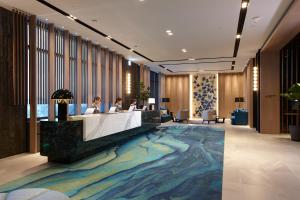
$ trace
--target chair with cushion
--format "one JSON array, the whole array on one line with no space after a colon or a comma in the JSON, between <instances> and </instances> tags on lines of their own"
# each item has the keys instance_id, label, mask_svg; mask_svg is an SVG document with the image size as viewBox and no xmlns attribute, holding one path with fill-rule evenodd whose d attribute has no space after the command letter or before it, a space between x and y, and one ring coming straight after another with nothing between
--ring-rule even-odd
<instances>
[{"instance_id":1,"label":"chair with cushion","mask_svg":"<svg viewBox=\"0 0 300 200\"><path fill-rule=\"evenodd\" d=\"M176 114L175 117L175 121L181 122L183 121L187 121L188 124L189 114L189 110L187 109L181 109L183 110L179 110Z\"/></svg>"},{"instance_id":2,"label":"chair with cushion","mask_svg":"<svg viewBox=\"0 0 300 200\"><path fill-rule=\"evenodd\" d=\"M243 109L236 109L231 115L231 124L234 125L248 125L248 114L247 110Z\"/></svg>"},{"instance_id":3,"label":"chair with cushion","mask_svg":"<svg viewBox=\"0 0 300 200\"><path fill-rule=\"evenodd\" d=\"M164 123L172 120L172 117L166 107L161 107L160 109L161 119L161 123Z\"/></svg>"},{"instance_id":4,"label":"chair with cushion","mask_svg":"<svg viewBox=\"0 0 300 200\"><path fill-rule=\"evenodd\" d=\"M212 121L214 121L215 123L216 119L216 110L210 109L212 110L207 110L203 111L202 115L203 123L206 121L209 123Z\"/></svg>"}]
</instances>

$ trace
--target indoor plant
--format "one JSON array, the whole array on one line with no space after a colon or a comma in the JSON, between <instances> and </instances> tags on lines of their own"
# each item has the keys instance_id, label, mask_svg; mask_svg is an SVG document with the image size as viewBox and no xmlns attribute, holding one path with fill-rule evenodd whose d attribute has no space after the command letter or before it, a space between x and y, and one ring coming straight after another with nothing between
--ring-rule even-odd
<instances>
[{"instance_id":1,"label":"indoor plant","mask_svg":"<svg viewBox=\"0 0 300 200\"><path fill-rule=\"evenodd\" d=\"M289 130L291 135L291 139L294 141L300 141L300 132L299 117L299 113L300 95L300 83L297 83L293 85L288 89L287 93L284 93L280 95L286 98L291 101L292 101L296 108L296 114L295 112L296 118L296 125L289 125Z\"/></svg>"},{"instance_id":2,"label":"indoor plant","mask_svg":"<svg viewBox=\"0 0 300 200\"><path fill-rule=\"evenodd\" d=\"M144 105L141 105L142 108L145 104L145 100L149 100L148 99L150 96L150 87L146 87L144 83L145 82L140 82L138 86L139 87L138 90L139 91L136 98L138 99L136 100L142 100L143 104Z\"/></svg>"}]
</instances>

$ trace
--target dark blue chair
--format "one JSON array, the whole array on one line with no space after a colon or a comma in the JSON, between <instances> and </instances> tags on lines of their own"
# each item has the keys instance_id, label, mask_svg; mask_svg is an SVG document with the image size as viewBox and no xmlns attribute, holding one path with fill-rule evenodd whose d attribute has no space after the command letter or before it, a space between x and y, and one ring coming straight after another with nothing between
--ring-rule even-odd
<instances>
[{"instance_id":1,"label":"dark blue chair","mask_svg":"<svg viewBox=\"0 0 300 200\"><path fill-rule=\"evenodd\" d=\"M247 111L238 109L239 110L235 110L231 115L231 124L234 125L248 125L248 113Z\"/></svg>"}]
</instances>

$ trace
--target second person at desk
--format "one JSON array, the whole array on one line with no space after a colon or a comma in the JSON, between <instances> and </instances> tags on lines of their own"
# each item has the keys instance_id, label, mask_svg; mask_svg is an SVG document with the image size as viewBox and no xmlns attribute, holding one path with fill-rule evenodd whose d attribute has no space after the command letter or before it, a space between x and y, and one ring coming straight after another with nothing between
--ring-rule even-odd
<instances>
[{"instance_id":1,"label":"second person at desk","mask_svg":"<svg viewBox=\"0 0 300 200\"><path fill-rule=\"evenodd\" d=\"M117 112L121 112L122 110L122 98L118 97L115 102L115 105L113 105L117 108L116 109L115 111Z\"/></svg>"}]
</instances>

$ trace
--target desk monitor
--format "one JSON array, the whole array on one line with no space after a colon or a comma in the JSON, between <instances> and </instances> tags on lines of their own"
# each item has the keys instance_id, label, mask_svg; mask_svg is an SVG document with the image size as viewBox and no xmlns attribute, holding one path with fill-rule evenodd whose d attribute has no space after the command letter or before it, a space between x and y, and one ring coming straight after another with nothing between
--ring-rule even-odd
<instances>
[{"instance_id":1,"label":"desk monitor","mask_svg":"<svg viewBox=\"0 0 300 200\"><path fill-rule=\"evenodd\" d=\"M108 114L109 113L116 113L116 108L117 107L114 106L110 107Z\"/></svg>"},{"instance_id":2,"label":"desk monitor","mask_svg":"<svg viewBox=\"0 0 300 200\"><path fill-rule=\"evenodd\" d=\"M85 115L93 114L95 109L96 108L87 108L87 111L86 109Z\"/></svg>"}]
</instances>

